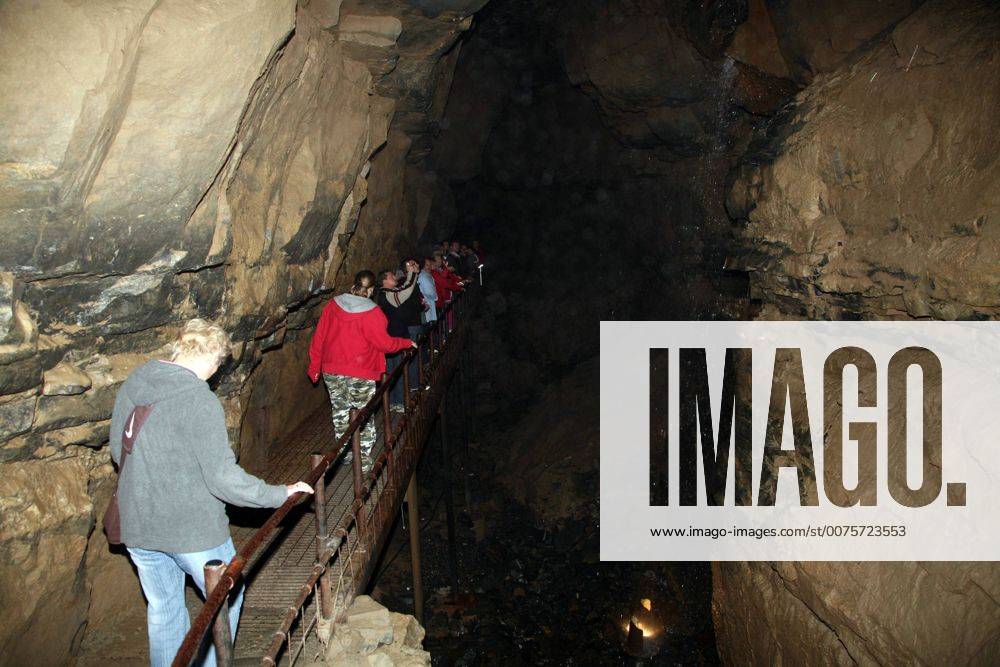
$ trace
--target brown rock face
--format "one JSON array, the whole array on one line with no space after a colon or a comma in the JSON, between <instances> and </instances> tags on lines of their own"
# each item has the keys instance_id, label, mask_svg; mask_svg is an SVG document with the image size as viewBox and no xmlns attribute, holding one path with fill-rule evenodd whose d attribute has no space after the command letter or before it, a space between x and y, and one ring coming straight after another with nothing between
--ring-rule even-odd
<instances>
[{"instance_id":1,"label":"brown rock face","mask_svg":"<svg viewBox=\"0 0 1000 667\"><path fill-rule=\"evenodd\" d=\"M83 577L79 567L87 546L87 536L93 525L93 505L87 490L87 469L78 459L63 459L56 461L24 461L0 465L0 567L0 605L5 609L0 649L7 665L60 664L71 643L79 644L89 585Z\"/></svg>"},{"instance_id":2,"label":"brown rock face","mask_svg":"<svg viewBox=\"0 0 1000 667\"><path fill-rule=\"evenodd\" d=\"M59 664L80 646L88 605L93 642L125 608L104 590L120 576L135 580L125 559L110 551L94 520L103 513L114 477L104 445L115 391L130 370L164 350L180 324L194 316L219 319L233 335L237 350L220 375L218 387L237 448L247 464L262 460L271 446L325 396L304 379L307 338L325 294L342 284L345 272L395 260L402 241L415 242L438 190L420 174L421 147L437 130L458 51L452 47L483 1L468 1L199 0L77 2L7 2L0 5L0 83L6 92L0 102L0 389L0 462L5 506L0 541L6 567L0 575L0 653L19 665L43 655L45 664ZM378 179L373 201L381 215L360 220L370 173ZM143 606L136 588L127 602ZM391 133L392 150L378 153ZM66 503L52 506L50 492Z\"/></svg>"},{"instance_id":3,"label":"brown rock face","mask_svg":"<svg viewBox=\"0 0 1000 667\"><path fill-rule=\"evenodd\" d=\"M893 26L916 10L925 0L839 0L835 2L814 2L810 0L763 0L777 34L781 52L793 76L800 82L808 82L818 73L832 70L854 51Z\"/></svg>"},{"instance_id":4,"label":"brown rock face","mask_svg":"<svg viewBox=\"0 0 1000 667\"><path fill-rule=\"evenodd\" d=\"M738 48L728 49L751 14L749 3L736 1L648 3L619 0L586 0L586 11L576 6L564 8L558 17L559 46L569 79L595 100L605 121L625 145L647 148L666 143L676 159L728 150L752 129L753 116L772 114L795 89L780 68L780 55L763 56L769 45L748 46L770 27L766 11L754 9L756 32L741 37Z\"/></svg>"},{"instance_id":5,"label":"brown rock face","mask_svg":"<svg viewBox=\"0 0 1000 667\"><path fill-rule=\"evenodd\" d=\"M994 563L763 563L713 563L713 612L720 654L727 665L817 664L834 665L944 664L994 665L1000 652L1000 615L996 606L1000 583Z\"/></svg>"},{"instance_id":6,"label":"brown rock face","mask_svg":"<svg viewBox=\"0 0 1000 667\"><path fill-rule=\"evenodd\" d=\"M996 270L1000 247L1000 230L991 223L1000 200L1000 169L996 115L983 111L1000 106L1000 72L984 54L995 48L1000 18L995 10L983 4L932 2L898 25L886 38L837 71L820 77L800 95L786 118L772 128L773 138L741 166L727 202L731 215L745 222L744 243L757 254L749 261L760 290L790 313L834 319L853 312L878 317L932 317L948 319L996 315L1000 302L1000 281Z\"/></svg>"},{"instance_id":7,"label":"brown rock face","mask_svg":"<svg viewBox=\"0 0 1000 667\"><path fill-rule=\"evenodd\" d=\"M749 0L747 20L736 29L726 53L735 59L768 74L781 78L789 78L790 74L781 52L776 33L764 0Z\"/></svg>"},{"instance_id":8,"label":"brown rock face","mask_svg":"<svg viewBox=\"0 0 1000 667\"><path fill-rule=\"evenodd\" d=\"M990 111L1000 105L1000 73L996 61L1000 11L990 3L931 1L897 24L890 32L836 66L836 60L909 10L909 3L884 3L839 39L806 41L815 47L805 56L819 74L737 170L727 203L730 213L744 224L742 235L753 288L766 303L765 318L995 318L1000 302L997 274L1000 232L990 224L1000 205L997 116ZM727 664L765 665L776 664L996 664L1000 651L1000 569L993 563L716 563L713 568L713 611L720 653ZM835 4L849 18L865 3L807 4L815 18L796 20L790 14L806 10L806 3L768 3L787 58L789 44L806 38ZM823 31L839 31L847 27L839 20L824 24ZM788 39L794 30L803 30L801 38Z\"/></svg>"}]
</instances>

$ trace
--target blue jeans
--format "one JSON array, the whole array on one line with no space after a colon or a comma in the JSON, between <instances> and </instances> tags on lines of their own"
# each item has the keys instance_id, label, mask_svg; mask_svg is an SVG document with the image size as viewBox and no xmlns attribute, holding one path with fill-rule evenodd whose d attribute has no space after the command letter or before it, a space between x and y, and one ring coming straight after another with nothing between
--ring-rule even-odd
<instances>
[{"instance_id":1,"label":"blue jeans","mask_svg":"<svg viewBox=\"0 0 1000 667\"><path fill-rule=\"evenodd\" d=\"M188 553L173 553L147 550L138 548L127 548L132 560L137 569L143 591L147 600L147 619L150 661L151 667L166 667L170 665L190 626L190 618L185 603L185 575L191 576L201 592L205 596L204 567L206 562L217 559L227 563L236 555L232 540L228 539L225 543L207 551ZM243 588L242 584L229 595L231 636L235 638L243 597ZM216 663L215 651L208 632L207 640L194 664L215 667Z\"/></svg>"}]
</instances>

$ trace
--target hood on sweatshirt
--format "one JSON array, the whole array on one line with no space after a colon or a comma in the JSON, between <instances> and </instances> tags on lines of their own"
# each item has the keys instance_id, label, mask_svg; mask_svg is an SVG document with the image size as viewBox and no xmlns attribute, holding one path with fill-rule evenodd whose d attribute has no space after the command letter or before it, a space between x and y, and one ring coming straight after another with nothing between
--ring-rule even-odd
<instances>
[{"instance_id":1,"label":"hood on sweatshirt","mask_svg":"<svg viewBox=\"0 0 1000 667\"><path fill-rule=\"evenodd\" d=\"M375 302L368 298L345 293L334 297L333 301L344 311L348 313L361 313L369 311L376 307Z\"/></svg>"},{"instance_id":2,"label":"hood on sweatshirt","mask_svg":"<svg viewBox=\"0 0 1000 667\"><path fill-rule=\"evenodd\" d=\"M140 367L129 376L122 388L133 405L147 405L158 402L184 392L201 389L208 390L208 385L190 370L177 364L158 360L151 360Z\"/></svg>"}]
</instances>

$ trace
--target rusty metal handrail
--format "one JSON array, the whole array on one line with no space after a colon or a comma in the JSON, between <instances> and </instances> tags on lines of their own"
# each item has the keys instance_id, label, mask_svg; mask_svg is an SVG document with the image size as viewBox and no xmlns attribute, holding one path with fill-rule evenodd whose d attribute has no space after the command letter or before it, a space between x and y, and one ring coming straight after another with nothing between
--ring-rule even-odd
<instances>
[{"instance_id":1,"label":"rusty metal handrail","mask_svg":"<svg viewBox=\"0 0 1000 667\"><path fill-rule=\"evenodd\" d=\"M216 584L207 595L200 611L193 621L172 662L172 667L187 667L195 657L208 631L229 593L237 584L251 558L261 549L281 522L295 506L308 499L310 495L299 492L286 499L239 550L220 575ZM464 297L466 291L461 291L440 311L433 328L418 339L418 347L405 350L404 361L377 388L372 397L350 422L344 433L335 441L334 445L301 480L313 487L325 473L355 435L378 410L383 397L406 370L411 359L417 355L425 341L431 344L431 364L434 365L434 330L448 327L446 316L457 311L456 306ZM331 547L325 562L317 564L306 585L310 588L329 565L329 561L338 549ZM355 507L348 514L347 525L337 529L346 529L357 519ZM308 595L304 589L296 606L301 607ZM365 483L364 488L365 496L370 495L371 487ZM439 346L443 338L439 334ZM372 473L377 472L374 465Z\"/></svg>"},{"instance_id":2,"label":"rusty metal handrail","mask_svg":"<svg viewBox=\"0 0 1000 667\"><path fill-rule=\"evenodd\" d=\"M442 399L445 385L458 362L455 357L442 355L432 370L437 377L430 378L430 392L422 392L414 399L415 409L402 419L368 474L370 482L377 483L383 464L387 464L390 456L397 465L387 467L381 492L371 514L362 515L350 511L343 515L334 533L336 540L319 558L310 575L300 587L296 601L288 607L281 624L262 659L262 665L276 665L282 647L286 642L291 655L292 628L308 598L315 593L323 595L321 575L329 569L334 556L345 558L339 551L345 549L348 562L352 562L353 554L364 544L376 545L384 543L393 522L384 520L387 515L395 515L396 508L387 511L386 505L393 504L393 484L399 492L410 477L401 478L400 471L406 470L419 459L420 454L414 443L422 428L426 431L433 423L427 417L436 413L435 405ZM311 620L304 628L295 657L289 657L292 664L300 653L308 633L315 625ZM366 581L372 559L368 558L361 566L361 574L351 582ZM466 329L461 325L453 330L449 341L461 339ZM353 544L347 544L351 526L357 526L358 532ZM325 621L339 621L347 608L343 608L333 618L325 617ZM366 483L361 491L367 500L371 487ZM382 527L373 538L370 532L378 526ZM446 350L461 348L448 343ZM337 586L344 584L343 572ZM392 442L397 445L389 451ZM321 585L314 590L318 580Z\"/></svg>"}]
</instances>

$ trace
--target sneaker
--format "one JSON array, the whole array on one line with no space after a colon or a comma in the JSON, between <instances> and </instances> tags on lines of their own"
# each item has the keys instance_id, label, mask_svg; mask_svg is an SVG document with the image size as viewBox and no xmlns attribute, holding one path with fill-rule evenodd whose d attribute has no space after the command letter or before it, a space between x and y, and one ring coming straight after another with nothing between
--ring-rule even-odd
<instances>
[{"instance_id":1,"label":"sneaker","mask_svg":"<svg viewBox=\"0 0 1000 667\"><path fill-rule=\"evenodd\" d=\"M390 412L401 414L405 413L405 406L401 404L394 404L390 406Z\"/></svg>"}]
</instances>

